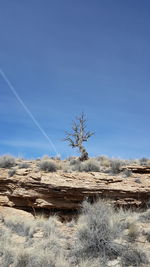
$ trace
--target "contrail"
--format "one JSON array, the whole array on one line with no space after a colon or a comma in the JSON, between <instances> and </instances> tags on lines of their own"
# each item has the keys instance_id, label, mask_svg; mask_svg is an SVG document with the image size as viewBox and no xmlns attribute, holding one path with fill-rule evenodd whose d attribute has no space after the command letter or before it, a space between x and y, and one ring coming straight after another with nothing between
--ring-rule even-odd
<instances>
[{"instance_id":1,"label":"contrail","mask_svg":"<svg viewBox=\"0 0 150 267\"><path fill-rule=\"evenodd\" d=\"M60 155L57 151L56 147L55 146L52 141L43 129L38 122L29 109L25 104L21 98L16 91L14 87L3 71L0 68L0 73L3 78L14 95L25 110L34 123L44 136L46 138L50 145L50 147L52 147L56 154L56 155Z\"/></svg>"}]
</instances>

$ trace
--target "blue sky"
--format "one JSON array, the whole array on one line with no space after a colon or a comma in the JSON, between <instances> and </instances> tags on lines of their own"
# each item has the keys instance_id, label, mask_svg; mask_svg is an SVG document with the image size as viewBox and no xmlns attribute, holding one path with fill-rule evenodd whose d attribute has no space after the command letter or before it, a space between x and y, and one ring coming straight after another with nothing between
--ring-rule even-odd
<instances>
[{"instance_id":1,"label":"blue sky","mask_svg":"<svg viewBox=\"0 0 150 267\"><path fill-rule=\"evenodd\" d=\"M146 0L104 0L96 0L92 1L82 0L0 0L0 67L5 73L26 105L53 142L58 152L64 157L76 154L76 150L70 149L66 143L62 142L65 130L69 130L73 119L83 111L84 111L88 119L88 128L96 134L86 144L90 156L107 155L111 157L130 158L150 157L150 125L149 121L150 107L149 103L150 95L150 15L150 2ZM28 158L39 157L45 154L55 155L54 151L10 90L4 79L0 75L0 154L10 153Z\"/></svg>"}]
</instances>

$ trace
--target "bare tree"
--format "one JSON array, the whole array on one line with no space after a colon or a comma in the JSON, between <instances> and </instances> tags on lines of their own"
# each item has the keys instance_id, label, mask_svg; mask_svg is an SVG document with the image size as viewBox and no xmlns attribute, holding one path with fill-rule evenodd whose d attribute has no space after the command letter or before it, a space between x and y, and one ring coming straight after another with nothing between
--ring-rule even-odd
<instances>
[{"instance_id":1,"label":"bare tree","mask_svg":"<svg viewBox=\"0 0 150 267\"><path fill-rule=\"evenodd\" d=\"M80 116L76 118L76 121L73 121L72 128L72 133L70 133L66 132L66 138L64 138L64 142L65 141L69 142L69 146L70 146L73 148L78 148L80 152L81 155L79 159L82 161L84 161L88 159L88 153L83 145L83 142L86 142L94 133L87 131L86 133L86 122L87 120L84 113L82 112Z\"/></svg>"}]
</instances>

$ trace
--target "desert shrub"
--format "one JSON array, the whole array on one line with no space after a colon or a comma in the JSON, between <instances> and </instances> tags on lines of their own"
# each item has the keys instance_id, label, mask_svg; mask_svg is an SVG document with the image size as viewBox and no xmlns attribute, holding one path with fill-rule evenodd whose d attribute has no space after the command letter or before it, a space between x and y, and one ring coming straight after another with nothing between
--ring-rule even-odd
<instances>
[{"instance_id":1,"label":"desert shrub","mask_svg":"<svg viewBox=\"0 0 150 267\"><path fill-rule=\"evenodd\" d=\"M73 171L82 172L82 164L84 164L79 161L76 161L76 163L75 161L72 167L72 169Z\"/></svg>"},{"instance_id":2,"label":"desert shrub","mask_svg":"<svg viewBox=\"0 0 150 267\"><path fill-rule=\"evenodd\" d=\"M24 249L20 251L19 252L15 258L14 260L15 262L15 267L25 267L30 266L30 260L31 254L28 250Z\"/></svg>"},{"instance_id":3,"label":"desert shrub","mask_svg":"<svg viewBox=\"0 0 150 267\"><path fill-rule=\"evenodd\" d=\"M142 222L146 222L146 223L150 222L150 209L149 209L141 215L139 216L139 220Z\"/></svg>"},{"instance_id":4,"label":"desert shrub","mask_svg":"<svg viewBox=\"0 0 150 267\"><path fill-rule=\"evenodd\" d=\"M29 224L28 220L26 220L24 222L27 225L22 228L18 227L18 221L23 224L23 220L22 218L13 219L9 218L10 220L6 222L6 220L4 221L5 227L0 229L0 266L9 267L7 266L22 267L45 267L49 266L54 267L72 267L66 259L65 251L64 246L65 248L65 237L60 234L58 227L58 220L56 216L48 218L48 220L40 218L41 219L31 219ZM26 236L24 243L13 242L15 241L13 237L14 233L18 234L22 236ZM37 243L37 238L31 237L30 232L32 228L32 233L39 232L43 232L43 237L38 239ZM27 229L30 224L30 230Z\"/></svg>"},{"instance_id":5,"label":"desert shrub","mask_svg":"<svg viewBox=\"0 0 150 267\"><path fill-rule=\"evenodd\" d=\"M138 229L136 225L137 224L131 223L128 227L128 234L127 238L129 242L134 242L137 237L138 237L139 233Z\"/></svg>"},{"instance_id":6,"label":"desert shrub","mask_svg":"<svg viewBox=\"0 0 150 267\"><path fill-rule=\"evenodd\" d=\"M5 156L1 156L0 159L0 168L9 168L14 166L15 164L15 158L9 155L3 155Z\"/></svg>"},{"instance_id":7,"label":"desert shrub","mask_svg":"<svg viewBox=\"0 0 150 267\"><path fill-rule=\"evenodd\" d=\"M61 235L58 228L58 218L55 216L50 216L49 219L45 220L46 219L42 220L44 219L39 219L35 221L36 225L36 227L40 227L43 233L43 237L45 238L49 238L52 234L55 234L60 237Z\"/></svg>"},{"instance_id":8,"label":"desert shrub","mask_svg":"<svg viewBox=\"0 0 150 267\"><path fill-rule=\"evenodd\" d=\"M107 265L103 265L103 262L100 257L99 258L93 259L89 259L81 260L77 266L78 267L90 267L88 266L93 267L104 267Z\"/></svg>"},{"instance_id":9,"label":"desert shrub","mask_svg":"<svg viewBox=\"0 0 150 267\"><path fill-rule=\"evenodd\" d=\"M122 250L122 246L112 241L120 234L119 227L111 222L111 218L114 211L110 206L101 201L92 205L85 201L82 208L82 216L80 216L78 223L77 239L72 251L72 255L73 255L76 262L80 259L92 258L96 258L100 256L104 260L117 258L120 254Z\"/></svg>"},{"instance_id":10,"label":"desert shrub","mask_svg":"<svg viewBox=\"0 0 150 267\"><path fill-rule=\"evenodd\" d=\"M48 237L50 238L46 238L38 242L38 244L35 244L35 248L40 251L41 250L54 253L56 255L60 255L61 253L62 247L61 242L62 240L56 235L58 234L52 234Z\"/></svg>"},{"instance_id":11,"label":"desert shrub","mask_svg":"<svg viewBox=\"0 0 150 267\"><path fill-rule=\"evenodd\" d=\"M2 261L2 266L5 267L12 266L13 262L14 264L14 260L15 254L16 254L14 249L10 247L10 249L7 243L7 249L5 248L3 252Z\"/></svg>"},{"instance_id":12,"label":"desert shrub","mask_svg":"<svg viewBox=\"0 0 150 267\"><path fill-rule=\"evenodd\" d=\"M120 208L115 211L117 212L114 212L112 218L114 222L114 223L118 228L120 232L121 230L121 235L124 239L123 235L126 234L124 235L128 238L126 239L129 240L128 236L126 236L127 234L127 229L129 234L129 232L132 232L132 228L134 231L135 229L138 230L137 228L133 229L132 226L136 225L137 219L138 221L139 214L131 209L126 209ZM131 230L129 230L130 228L131 226ZM124 230L126 230L125 233L124 232Z\"/></svg>"},{"instance_id":13,"label":"desert shrub","mask_svg":"<svg viewBox=\"0 0 150 267\"><path fill-rule=\"evenodd\" d=\"M40 249L34 249L32 252L32 254L30 253L29 261L27 267L60 267L71 267L63 255L59 256L55 255L53 252L45 250L45 252L43 249L39 250ZM17 267L22 267L22 265L21 265Z\"/></svg>"},{"instance_id":14,"label":"desert shrub","mask_svg":"<svg viewBox=\"0 0 150 267\"><path fill-rule=\"evenodd\" d=\"M1 259L0 264L0 266L8 267L13 261L13 257L15 254L15 250L13 250L14 246L13 245L12 238L12 234L10 230L8 229L7 231L6 229L2 227L0 231L0 258L1 256L0 261Z\"/></svg>"},{"instance_id":15,"label":"desert shrub","mask_svg":"<svg viewBox=\"0 0 150 267\"><path fill-rule=\"evenodd\" d=\"M144 157L140 159L140 165L144 166L148 165L149 159Z\"/></svg>"},{"instance_id":16,"label":"desert shrub","mask_svg":"<svg viewBox=\"0 0 150 267\"><path fill-rule=\"evenodd\" d=\"M10 169L8 172L8 176L11 177L16 173L16 170L14 169Z\"/></svg>"},{"instance_id":17,"label":"desert shrub","mask_svg":"<svg viewBox=\"0 0 150 267\"><path fill-rule=\"evenodd\" d=\"M0 228L0 255L1 257L4 253L5 249L7 249L7 244L9 244L9 248L11 246L11 242L12 234L10 230L8 228L7 232L4 228Z\"/></svg>"},{"instance_id":18,"label":"desert shrub","mask_svg":"<svg viewBox=\"0 0 150 267\"><path fill-rule=\"evenodd\" d=\"M32 227L33 227L34 220L30 220L30 219L24 221L23 218L16 217L14 216L15 217L11 216L13 217L8 217L4 218L4 222L6 226L10 229L11 229L11 231L16 233L21 236L28 236Z\"/></svg>"},{"instance_id":19,"label":"desert shrub","mask_svg":"<svg viewBox=\"0 0 150 267\"><path fill-rule=\"evenodd\" d=\"M25 168L29 168L30 164L29 166L29 163L25 162L21 163L20 163L18 167L21 169Z\"/></svg>"},{"instance_id":20,"label":"desert shrub","mask_svg":"<svg viewBox=\"0 0 150 267\"><path fill-rule=\"evenodd\" d=\"M150 167L150 160L149 158L146 164L146 166Z\"/></svg>"},{"instance_id":21,"label":"desert shrub","mask_svg":"<svg viewBox=\"0 0 150 267\"><path fill-rule=\"evenodd\" d=\"M60 164L59 170L60 169L64 170L63 171L63 172L70 173L72 172L72 167L68 161L61 161Z\"/></svg>"},{"instance_id":22,"label":"desert shrub","mask_svg":"<svg viewBox=\"0 0 150 267\"><path fill-rule=\"evenodd\" d=\"M18 267L49 267L47 266L54 267L67 267L71 266L67 261L63 252L62 247L58 254L60 255L57 254L47 246L47 239L44 247L42 247L42 246L44 242L41 243L37 245L38 242L33 243L33 246L30 248L26 248L22 246L18 248L16 243L12 248L12 244L11 244L10 248L8 243L7 243L3 251L2 258L1 256L2 262L1 260L2 265L1 266L7 267L11 266Z\"/></svg>"},{"instance_id":23,"label":"desert shrub","mask_svg":"<svg viewBox=\"0 0 150 267\"><path fill-rule=\"evenodd\" d=\"M69 265L66 261L63 255L64 253L63 247L64 241L64 237L60 232L58 226L58 220L56 216L52 216L47 220L41 218L36 220L35 219L36 226L35 230L38 229L43 233L43 237L37 242L32 243L33 248L32 253L30 257L29 264L30 267L39 266L47 267L48 266L61 267L69 266ZM30 241L28 247L31 247Z\"/></svg>"},{"instance_id":24,"label":"desert shrub","mask_svg":"<svg viewBox=\"0 0 150 267\"><path fill-rule=\"evenodd\" d=\"M112 174L116 174L120 173L121 169L122 165L123 167L123 162L119 160L114 160L116 159L112 160L110 166L111 166L111 170L110 170Z\"/></svg>"},{"instance_id":25,"label":"desert shrub","mask_svg":"<svg viewBox=\"0 0 150 267\"><path fill-rule=\"evenodd\" d=\"M73 167L74 172L75 171L82 172L98 172L100 171L100 167L98 162L95 160L90 159L84 162L76 161L76 162Z\"/></svg>"},{"instance_id":26,"label":"desert shrub","mask_svg":"<svg viewBox=\"0 0 150 267\"><path fill-rule=\"evenodd\" d=\"M126 256L123 252L127 250L132 251L130 257L132 261L134 267L134 261L135 253L134 249L129 245L131 241L133 242L138 235L138 230L133 223L129 223L127 217L128 216L132 218L133 216L133 221L137 219L138 215L133 213L130 211L116 210L111 206L103 201L99 201L92 205L85 201L82 208L82 213L78 219L77 230L76 241L71 251L71 256L73 264L79 264L79 262L84 261L91 259L93 260L97 259L100 263L96 266L106 266L107 262L121 257L121 260L125 267ZM128 228L127 242L123 244L116 241L125 237L127 229ZM138 250L137 254L142 256ZM138 262L142 259L138 258Z\"/></svg>"},{"instance_id":27,"label":"desert shrub","mask_svg":"<svg viewBox=\"0 0 150 267\"><path fill-rule=\"evenodd\" d=\"M146 254L142 251L138 249L132 248L132 250L129 246L129 248L124 250L122 255L121 258L121 262L123 267L130 266L141 266L141 264L147 264L148 262Z\"/></svg>"},{"instance_id":28,"label":"desert shrub","mask_svg":"<svg viewBox=\"0 0 150 267\"><path fill-rule=\"evenodd\" d=\"M71 166L72 171L82 172L82 165L83 163L78 159L71 159L69 163L70 163L70 168Z\"/></svg>"},{"instance_id":29,"label":"desert shrub","mask_svg":"<svg viewBox=\"0 0 150 267\"><path fill-rule=\"evenodd\" d=\"M132 175L132 171L128 169L125 169L123 172L123 176L127 177L131 177Z\"/></svg>"},{"instance_id":30,"label":"desert shrub","mask_svg":"<svg viewBox=\"0 0 150 267\"><path fill-rule=\"evenodd\" d=\"M74 165L79 164L81 163L79 159L73 158L74 159L70 159L70 165Z\"/></svg>"},{"instance_id":31,"label":"desert shrub","mask_svg":"<svg viewBox=\"0 0 150 267\"><path fill-rule=\"evenodd\" d=\"M109 167L110 165L110 160L107 156L101 155L103 156L100 156L96 158L100 163L101 166L105 167Z\"/></svg>"},{"instance_id":32,"label":"desert shrub","mask_svg":"<svg viewBox=\"0 0 150 267\"><path fill-rule=\"evenodd\" d=\"M39 163L39 167L41 171L42 170L46 172L56 172L57 171L57 167L56 163L50 160L43 160Z\"/></svg>"},{"instance_id":33,"label":"desert shrub","mask_svg":"<svg viewBox=\"0 0 150 267\"><path fill-rule=\"evenodd\" d=\"M138 159L131 159L130 161L129 159L129 164L127 165L140 165L140 160Z\"/></svg>"},{"instance_id":34,"label":"desert shrub","mask_svg":"<svg viewBox=\"0 0 150 267\"><path fill-rule=\"evenodd\" d=\"M100 167L97 161L95 160L89 160L82 163L82 171L89 172L99 172L100 171Z\"/></svg>"}]
</instances>

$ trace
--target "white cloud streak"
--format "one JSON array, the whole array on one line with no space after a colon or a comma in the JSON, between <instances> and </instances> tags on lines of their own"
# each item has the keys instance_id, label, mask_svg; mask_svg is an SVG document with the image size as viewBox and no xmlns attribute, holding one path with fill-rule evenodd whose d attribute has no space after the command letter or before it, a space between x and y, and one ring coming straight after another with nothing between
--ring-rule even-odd
<instances>
[{"instance_id":1,"label":"white cloud streak","mask_svg":"<svg viewBox=\"0 0 150 267\"><path fill-rule=\"evenodd\" d=\"M18 101L27 113L32 120L33 122L37 127L43 135L47 140L50 146L51 147L52 147L56 154L56 155L60 154L57 152L57 150L55 146L52 141L43 129L39 123L31 112L28 108L24 102L18 94L16 90L5 74L0 68L0 73L3 78L7 84L11 91L14 95Z\"/></svg>"}]
</instances>

